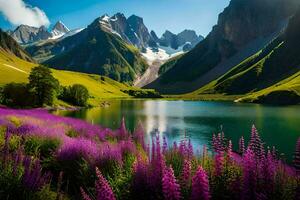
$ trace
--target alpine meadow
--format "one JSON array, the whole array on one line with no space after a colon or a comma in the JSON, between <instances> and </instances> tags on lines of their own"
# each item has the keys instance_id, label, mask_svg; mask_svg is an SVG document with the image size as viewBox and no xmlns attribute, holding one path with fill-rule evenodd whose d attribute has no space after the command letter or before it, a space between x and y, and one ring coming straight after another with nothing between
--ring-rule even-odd
<instances>
[{"instance_id":1,"label":"alpine meadow","mask_svg":"<svg viewBox=\"0 0 300 200\"><path fill-rule=\"evenodd\" d=\"M143 0L89 0L85 1L71 0L36 1L31 0L0 0L0 199L7 200L236 200L300 200L300 0L221 0L217 1L193 0Z\"/></svg>"}]
</instances>

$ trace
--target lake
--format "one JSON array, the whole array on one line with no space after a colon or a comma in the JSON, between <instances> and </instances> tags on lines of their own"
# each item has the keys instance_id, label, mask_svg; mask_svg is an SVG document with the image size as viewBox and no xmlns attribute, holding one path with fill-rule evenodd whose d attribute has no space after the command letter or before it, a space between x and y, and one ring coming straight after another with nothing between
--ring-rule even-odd
<instances>
[{"instance_id":1,"label":"lake","mask_svg":"<svg viewBox=\"0 0 300 200\"><path fill-rule=\"evenodd\" d=\"M213 133L218 133L222 129L228 139L232 140L235 149L238 149L238 140L243 135L248 142L251 131L252 124L255 124L266 146L275 146L283 155L288 161L292 160L297 138L300 136L300 106L288 106L282 107L266 106L254 104L243 104L227 102L182 101L152 100L112 100L109 107L102 107L75 111L56 111L55 114L83 119L89 122L110 128L115 129L119 127L122 117L125 117L127 128L133 130L139 121L143 124L146 134L146 139L149 143L153 135L157 132L162 136L163 134L168 139L168 143L178 142L183 139L186 133L190 138L195 149L201 149L204 144L209 146Z\"/></svg>"}]
</instances>

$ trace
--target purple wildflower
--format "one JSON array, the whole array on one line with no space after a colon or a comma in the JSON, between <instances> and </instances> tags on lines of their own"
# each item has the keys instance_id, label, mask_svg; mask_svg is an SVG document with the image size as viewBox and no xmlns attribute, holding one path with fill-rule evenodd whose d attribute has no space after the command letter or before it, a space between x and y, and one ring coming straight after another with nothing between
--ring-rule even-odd
<instances>
[{"instance_id":1,"label":"purple wildflower","mask_svg":"<svg viewBox=\"0 0 300 200\"><path fill-rule=\"evenodd\" d=\"M191 159L192 159L194 151L193 153L193 147L191 141L191 140L189 137L188 144L188 150L187 148L188 158Z\"/></svg>"},{"instance_id":2,"label":"purple wildflower","mask_svg":"<svg viewBox=\"0 0 300 200\"><path fill-rule=\"evenodd\" d=\"M98 179L97 180L95 183L97 198L97 200L114 200L116 199L114 194L109 184L105 178L103 176L98 168L96 168L96 174Z\"/></svg>"},{"instance_id":3,"label":"purple wildflower","mask_svg":"<svg viewBox=\"0 0 300 200\"><path fill-rule=\"evenodd\" d=\"M275 181L276 169L276 162L273 157L271 151L270 153L270 149L267 154L266 158L264 161L261 165L261 175L264 182L263 181L265 191L265 195L269 196L271 199L271 196L270 196L274 190Z\"/></svg>"},{"instance_id":4,"label":"purple wildflower","mask_svg":"<svg viewBox=\"0 0 300 200\"><path fill-rule=\"evenodd\" d=\"M5 165L7 161L8 160L9 152L9 143L11 135L11 133L8 126L5 134L4 142L3 151L3 161Z\"/></svg>"},{"instance_id":5,"label":"purple wildflower","mask_svg":"<svg viewBox=\"0 0 300 200\"><path fill-rule=\"evenodd\" d=\"M233 159L232 147L232 143L230 139L229 142L227 150L227 155L230 161Z\"/></svg>"},{"instance_id":6,"label":"purple wildflower","mask_svg":"<svg viewBox=\"0 0 300 200\"><path fill-rule=\"evenodd\" d=\"M142 159L143 158L139 155L138 155L136 160L133 166L134 174L134 183L135 187L133 188L137 189L141 187L144 187L147 182L147 176L148 176L147 172L149 163Z\"/></svg>"},{"instance_id":7,"label":"purple wildflower","mask_svg":"<svg viewBox=\"0 0 300 200\"><path fill-rule=\"evenodd\" d=\"M176 180L172 167L166 167L163 172L162 182L163 194L165 199L168 200L178 200L181 198L180 193L180 187Z\"/></svg>"},{"instance_id":8,"label":"purple wildflower","mask_svg":"<svg viewBox=\"0 0 300 200\"><path fill-rule=\"evenodd\" d=\"M118 137L121 139L127 139L129 135L127 130L126 128L125 119L123 116L119 130L119 134Z\"/></svg>"},{"instance_id":9,"label":"purple wildflower","mask_svg":"<svg viewBox=\"0 0 300 200\"><path fill-rule=\"evenodd\" d=\"M182 156L186 156L187 155L186 140L181 140L179 146L179 152Z\"/></svg>"},{"instance_id":10,"label":"purple wildflower","mask_svg":"<svg viewBox=\"0 0 300 200\"><path fill-rule=\"evenodd\" d=\"M192 179L192 187L191 200L207 200L210 198L209 189L209 183L207 175L203 168L200 166L199 166L196 172L196 173Z\"/></svg>"},{"instance_id":11,"label":"purple wildflower","mask_svg":"<svg viewBox=\"0 0 300 200\"><path fill-rule=\"evenodd\" d=\"M216 137L213 133L212 141L212 145L215 152L220 152L225 150L224 146L225 142L225 137L223 132L221 133L219 133Z\"/></svg>"},{"instance_id":12,"label":"purple wildflower","mask_svg":"<svg viewBox=\"0 0 300 200\"><path fill-rule=\"evenodd\" d=\"M224 162L224 156L223 152L220 152L216 154L215 157L215 174L216 176L220 176L222 174Z\"/></svg>"},{"instance_id":13,"label":"purple wildflower","mask_svg":"<svg viewBox=\"0 0 300 200\"><path fill-rule=\"evenodd\" d=\"M40 164L39 160L35 160L33 163L32 160L30 157L26 157L24 161L24 174L22 178L23 184L29 189L35 191L41 188L45 185L50 182L51 175L48 173L42 174L42 168Z\"/></svg>"},{"instance_id":14,"label":"purple wildflower","mask_svg":"<svg viewBox=\"0 0 300 200\"><path fill-rule=\"evenodd\" d=\"M300 175L300 137L297 142L296 147L294 161L294 165L296 169L297 174Z\"/></svg>"},{"instance_id":15,"label":"purple wildflower","mask_svg":"<svg viewBox=\"0 0 300 200\"><path fill-rule=\"evenodd\" d=\"M163 153L164 155L167 151L168 147L167 140L165 136L163 136L163 151L162 149Z\"/></svg>"},{"instance_id":16,"label":"purple wildflower","mask_svg":"<svg viewBox=\"0 0 300 200\"><path fill-rule=\"evenodd\" d=\"M245 146L244 137L242 136L239 140L239 151L242 155L245 151Z\"/></svg>"},{"instance_id":17,"label":"purple wildflower","mask_svg":"<svg viewBox=\"0 0 300 200\"><path fill-rule=\"evenodd\" d=\"M262 141L258 132L255 126L253 124L252 128L250 141L248 149L249 147L255 155L256 159L261 159L264 155L264 149Z\"/></svg>"},{"instance_id":18,"label":"purple wildflower","mask_svg":"<svg viewBox=\"0 0 300 200\"><path fill-rule=\"evenodd\" d=\"M83 200L91 200L91 199L86 193L82 187L80 187L80 190Z\"/></svg>"},{"instance_id":19,"label":"purple wildflower","mask_svg":"<svg viewBox=\"0 0 300 200\"><path fill-rule=\"evenodd\" d=\"M182 168L181 183L182 187L186 189L188 188L190 184L191 172L192 167L191 166L191 162L188 160L184 160L183 169Z\"/></svg>"},{"instance_id":20,"label":"purple wildflower","mask_svg":"<svg viewBox=\"0 0 300 200\"><path fill-rule=\"evenodd\" d=\"M243 168L242 187L242 195L243 199L248 200L246 199L252 200L250 199L255 199L256 193L257 174L255 173L257 172L255 155L251 149L249 147L243 156L243 163L242 170Z\"/></svg>"}]
</instances>

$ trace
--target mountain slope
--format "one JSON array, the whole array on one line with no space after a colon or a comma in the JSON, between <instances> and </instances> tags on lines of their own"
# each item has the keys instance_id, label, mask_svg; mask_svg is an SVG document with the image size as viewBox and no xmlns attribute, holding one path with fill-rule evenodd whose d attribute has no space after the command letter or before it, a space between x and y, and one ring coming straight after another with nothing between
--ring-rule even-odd
<instances>
[{"instance_id":1,"label":"mountain slope","mask_svg":"<svg viewBox=\"0 0 300 200\"><path fill-rule=\"evenodd\" d=\"M198 96L210 94L241 95L247 95L237 101L246 101L264 103L277 103L284 104L299 103L300 89L300 80L299 76L300 66L300 52L299 48L300 44L298 37L300 34L300 8L297 13L290 19L288 26L284 32L270 44L259 52L248 58L218 79L211 82L193 93L189 94L191 96Z\"/></svg>"},{"instance_id":2,"label":"mountain slope","mask_svg":"<svg viewBox=\"0 0 300 200\"><path fill-rule=\"evenodd\" d=\"M135 89L124 84L115 81L107 77L89 74L59 70L51 69L53 73L54 77L58 79L61 85L67 86L75 84L81 84L87 87L92 98L89 99L89 103L92 105L97 106L99 105L102 99L113 98L129 98L130 96L122 91L133 89ZM28 82L28 77L30 72L33 67L37 66L37 64L25 61L7 52L0 48L0 85L4 85L13 81L19 83L24 82Z\"/></svg>"},{"instance_id":3,"label":"mountain slope","mask_svg":"<svg viewBox=\"0 0 300 200\"><path fill-rule=\"evenodd\" d=\"M201 42L191 51L178 60L174 66L158 80L147 86L147 88L154 88L165 93L183 93L190 92L199 88L222 75L236 65L262 48L273 40L281 31L288 17L294 13L299 3L297 0L232 0L229 5L219 16L218 24L213 29L206 39Z\"/></svg>"},{"instance_id":4,"label":"mountain slope","mask_svg":"<svg viewBox=\"0 0 300 200\"><path fill-rule=\"evenodd\" d=\"M241 99L241 101L246 101L266 103L300 103L300 52L299 48L300 44L299 38L300 32L300 7L298 11L294 17L290 20L289 25L285 33L282 37L282 40L280 45L272 51L268 57L262 65L262 70L261 74L257 79L261 81L269 81L276 82L276 80L282 80L277 83L270 86L260 91L248 95L244 98Z\"/></svg>"},{"instance_id":5,"label":"mountain slope","mask_svg":"<svg viewBox=\"0 0 300 200\"><path fill-rule=\"evenodd\" d=\"M4 32L0 29L0 49L1 49L6 52L16 56L22 59L33 62L33 60L27 52L23 50L23 48L19 46L19 44L11 37L6 33Z\"/></svg>"},{"instance_id":6,"label":"mountain slope","mask_svg":"<svg viewBox=\"0 0 300 200\"><path fill-rule=\"evenodd\" d=\"M45 64L55 68L94 74L104 75L118 81L132 83L136 76L143 73L146 69L147 65L145 61L142 59L138 49L124 42L116 33L112 32L110 28L103 23L103 18L98 18L84 30L74 35L61 40L47 42L34 46L27 47L28 52L33 55L34 58L41 59L46 59Z\"/></svg>"}]
</instances>

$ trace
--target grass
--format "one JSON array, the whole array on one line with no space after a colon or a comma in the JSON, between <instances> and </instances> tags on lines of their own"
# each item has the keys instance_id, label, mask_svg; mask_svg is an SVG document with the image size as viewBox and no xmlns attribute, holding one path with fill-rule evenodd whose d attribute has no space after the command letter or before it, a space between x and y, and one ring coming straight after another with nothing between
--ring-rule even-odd
<instances>
[{"instance_id":1,"label":"grass","mask_svg":"<svg viewBox=\"0 0 300 200\"><path fill-rule=\"evenodd\" d=\"M56 70L52 69L54 77L58 79L61 85L65 86L72 85L78 83L83 85L87 87L92 98L90 98L89 103L94 106L99 105L102 99L121 98L130 98L130 96L122 91L127 90L137 90L137 88L132 87L125 84L120 83L109 78L103 76L87 74L60 70ZM33 67L37 66L37 64L24 61L0 49L0 86L12 82L18 82L16 83L24 82L28 82L28 76L30 72ZM63 104L61 101L57 101L58 104Z\"/></svg>"},{"instance_id":2,"label":"grass","mask_svg":"<svg viewBox=\"0 0 300 200\"><path fill-rule=\"evenodd\" d=\"M275 91L293 91L300 96L300 72L297 73L283 80L278 83L271 86L265 89L261 90L257 92L251 93L239 99L239 101L253 102L264 96L266 96Z\"/></svg>"},{"instance_id":3,"label":"grass","mask_svg":"<svg viewBox=\"0 0 300 200\"><path fill-rule=\"evenodd\" d=\"M237 99L242 97L242 95L234 95L216 94L204 94L196 95L192 93L191 94L177 95L163 95L164 99L167 100L184 100L201 101L233 101Z\"/></svg>"}]
</instances>

